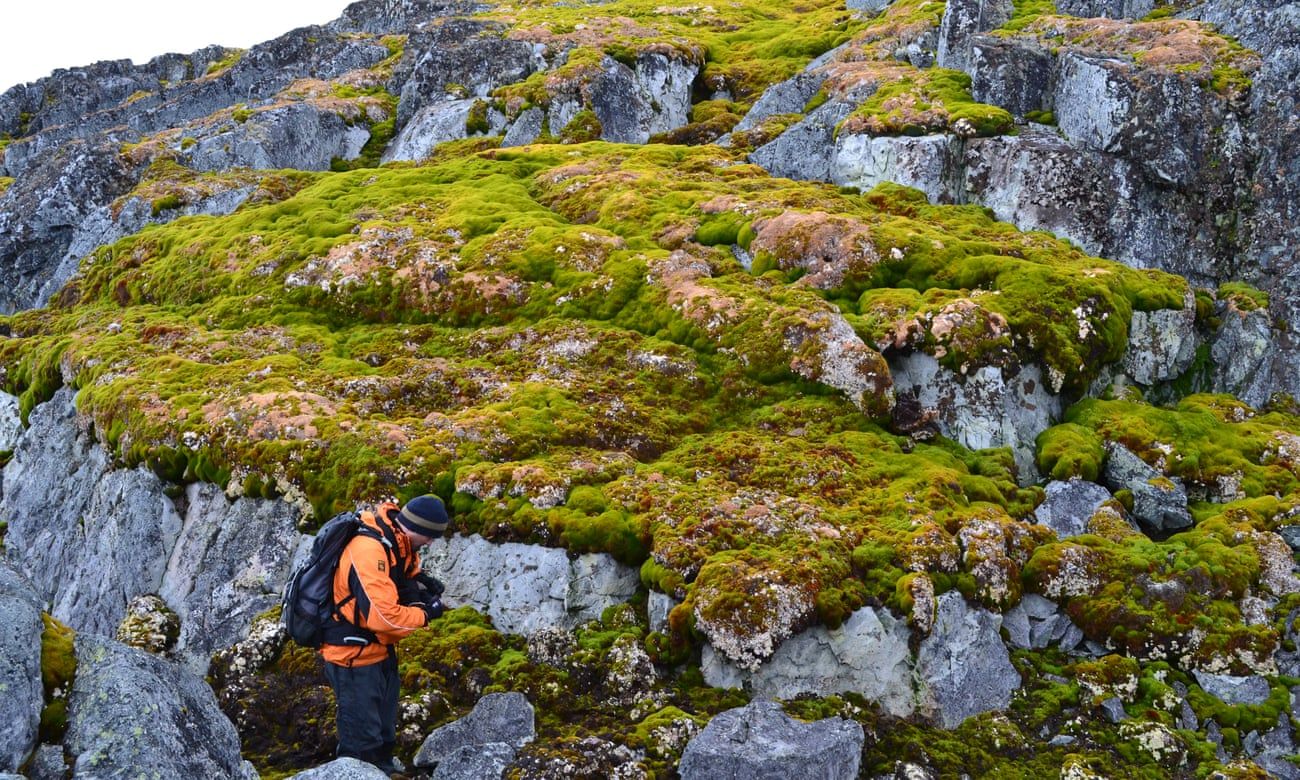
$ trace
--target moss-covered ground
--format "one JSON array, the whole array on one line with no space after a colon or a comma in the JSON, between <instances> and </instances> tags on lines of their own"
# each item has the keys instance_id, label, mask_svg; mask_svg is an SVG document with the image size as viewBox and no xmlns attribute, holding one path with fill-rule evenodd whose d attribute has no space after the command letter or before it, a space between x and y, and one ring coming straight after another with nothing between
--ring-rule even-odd
<instances>
[{"instance_id":1,"label":"moss-covered ground","mask_svg":"<svg viewBox=\"0 0 1300 780\"><path fill-rule=\"evenodd\" d=\"M645 586L680 599L663 634L649 631L642 595L547 650L496 631L482 614L459 608L403 644L403 752L432 728L464 714L485 691L523 690L537 708L540 739L525 751L522 776L540 776L598 742L627 746L654 777L671 777L686 735L748 695L705 687L698 667L701 639L837 626L864 604L911 615L918 577L996 611L1035 591L1057 599L1088 636L1117 654L1090 661L1046 651L1015 656L1026 683L1008 713L976 717L952 732L889 718L853 695L788 702L796 717L851 716L867 728L866 773L891 772L899 759L926 764L942 776L1041 777L1075 766L1079 777L1205 776L1221 767L1199 732L1179 731L1167 707L1170 685L1185 685L1198 718L1216 720L1230 752L1277 717L1286 683L1269 658L1283 640L1284 599L1263 621L1248 613L1291 590L1290 553L1272 533L1294 513L1300 443L1292 410L1251 410L1226 397L1191 396L1166 409L1134 399L1080 401L1037 444L1044 475L1099 477L1109 442L1120 442L1192 493L1195 527L1156 542L1122 522L1124 490L1084 535L1062 542L1030 519L1043 489L1022 485L1009 450L970 451L941 437L921 442L892 428L888 356L923 350L960 376L985 366L1042 365L1051 390L1076 401L1125 353L1133 312L1183 307L1186 280L1093 258L1046 233L1020 233L977 206L931 206L920 192L886 184L867 193L770 177L745 156L803 115L777 115L724 148L705 144L730 131L763 91L841 44L805 114L827 100L860 98L839 133L1014 133L1006 112L974 102L962 73L913 67L893 55L938 30L943 2L899 0L878 16L855 15L828 1L667 6L658 0L618 0L598 6L523 2L486 11L503 35L540 44L561 67L494 91L471 118L478 130L489 106L513 116L583 81L605 56L627 64L650 52L700 65L690 123L643 147L600 143L590 110L528 147L501 149L493 137L443 144L426 163L374 167L392 131L397 99L383 88L404 53L403 37L386 37L391 59L333 82L299 81L272 102L223 110L204 121L218 131L290 102L309 102L371 128L372 144L330 172L194 172L182 166L196 135L170 130L122 152L149 170L133 193L160 220L217 193L250 187L254 194L234 215L174 219L96 251L48 308L2 318L0 382L20 397L22 415L69 383L99 440L125 465L146 464L168 480L217 482L231 494L283 498L301 507L307 526L355 504L434 491L448 500L459 532L608 554L639 569ZM313 653L290 647L249 683L213 676L251 757L269 775L286 774L330 757L333 707ZM1250 73L1250 56L1192 24L1166 18L1118 28L1056 17L1051 3L1020 2L1008 34L1055 35L1068 44L1188 72L1227 89ZM1268 674L1275 695L1258 707L1227 707L1195 687L1191 669ZM1216 292L1241 309L1268 306L1257 290L1231 284ZM1133 724L1111 724L1098 705L1119 691ZM1142 749L1146 727L1168 731L1172 751Z\"/></svg>"}]
</instances>

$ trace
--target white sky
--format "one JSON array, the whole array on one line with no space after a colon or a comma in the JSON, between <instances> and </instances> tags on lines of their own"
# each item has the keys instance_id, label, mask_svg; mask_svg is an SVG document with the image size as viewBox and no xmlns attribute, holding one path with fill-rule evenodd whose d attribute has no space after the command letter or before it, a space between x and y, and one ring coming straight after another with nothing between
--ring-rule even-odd
<instances>
[{"instance_id":1,"label":"white sky","mask_svg":"<svg viewBox=\"0 0 1300 780\"><path fill-rule=\"evenodd\" d=\"M0 93L19 83L35 81L56 69L87 65L98 60L131 59L139 65L158 55L171 52L188 53L211 44L245 49L298 27L328 22L338 17L351 0L147 0L5 0L0 5Z\"/></svg>"}]
</instances>

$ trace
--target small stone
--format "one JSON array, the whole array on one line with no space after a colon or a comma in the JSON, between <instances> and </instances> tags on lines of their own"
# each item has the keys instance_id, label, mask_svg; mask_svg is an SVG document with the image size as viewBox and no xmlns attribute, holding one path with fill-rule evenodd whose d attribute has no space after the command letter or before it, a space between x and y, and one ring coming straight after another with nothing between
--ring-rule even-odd
<instances>
[{"instance_id":1,"label":"small stone","mask_svg":"<svg viewBox=\"0 0 1300 780\"><path fill-rule=\"evenodd\" d=\"M1072 744L1076 742L1076 737L1069 735L1059 734L1047 742L1051 746L1063 746Z\"/></svg>"},{"instance_id":2,"label":"small stone","mask_svg":"<svg viewBox=\"0 0 1300 780\"><path fill-rule=\"evenodd\" d=\"M1258 676L1237 676L1212 674L1196 671L1194 675L1199 685L1207 692L1228 704L1258 705L1267 700L1270 694L1270 687L1267 680Z\"/></svg>"},{"instance_id":3,"label":"small stone","mask_svg":"<svg viewBox=\"0 0 1300 780\"><path fill-rule=\"evenodd\" d=\"M1122 702L1118 697L1111 697L1101 702L1101 706L1104 716L1112 723L1118 723L1128 718Z\"/></svg>"}]
</instances>

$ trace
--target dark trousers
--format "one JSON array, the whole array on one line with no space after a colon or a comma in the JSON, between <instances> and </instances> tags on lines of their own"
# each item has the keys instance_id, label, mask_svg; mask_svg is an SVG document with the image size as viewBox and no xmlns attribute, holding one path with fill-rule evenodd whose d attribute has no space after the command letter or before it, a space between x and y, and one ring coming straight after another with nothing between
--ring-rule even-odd
<instances>
[{"instance_id":1,"label":"dark trousers","mask_svg":"<svg viewBox=\"0 0 1300 780\"><path fill-rule=\"evenodd\" d=\"M325 673L335 693L337 708L336 722L338 739L337 756L352 757L371 762L385 755L390 756L396 741L395 727L399 693L399 680L396 655L392 651L382 663L356 667L345 667L325 662Z\"/></svg>"}]
</instances>

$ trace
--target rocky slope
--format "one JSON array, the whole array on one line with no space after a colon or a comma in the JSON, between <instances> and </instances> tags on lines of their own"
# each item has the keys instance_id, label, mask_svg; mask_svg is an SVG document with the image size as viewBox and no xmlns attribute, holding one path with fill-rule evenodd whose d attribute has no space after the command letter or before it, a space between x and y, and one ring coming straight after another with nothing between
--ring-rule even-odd
<instances>
[{"instance_id":1,"label":"rocky slope","mask_svg":"<svg viewBox=\"0 0 1300 780\"><path fill-rule=\"evenodd\" d=\"M279 777L329 761L332 702L312 653L286 645L275 621L277 595L316 522L359 503L436 491L450 502L458 534L425 556L457 610L404 644L401 750L435 777L700 777L789 769L789 755L819 754L826 776L1297 776L1293 735L1300 484L1296 257L1300 178L1293 84L1300 64L1300 6L1283 1L914 0L672 6L629 0L594 5L363 0L327 26L300 29L245 52L219 49L69 70L0 94L0 353L5 597L16 642L0 645L0 675L17 691L0 770L92 777L129 765L166 773L243 776L255 770ZM167 690L156 745L120 739L136 700L110 713L96 690ZM362 776L344 762L310 776Z\"/></svg>"}]
</instances>

